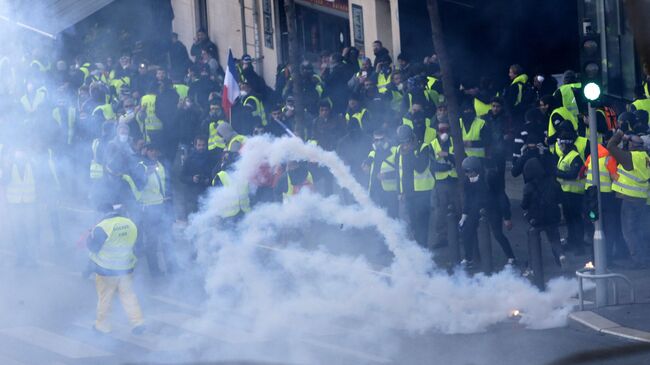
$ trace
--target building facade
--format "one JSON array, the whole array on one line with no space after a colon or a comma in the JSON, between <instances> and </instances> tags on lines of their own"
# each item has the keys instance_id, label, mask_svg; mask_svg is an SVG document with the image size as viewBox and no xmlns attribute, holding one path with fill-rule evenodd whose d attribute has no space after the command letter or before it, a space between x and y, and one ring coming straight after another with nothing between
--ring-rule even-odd
<instances>
[{"instance_id":1,"label":"building facade","mask_svg":"<svg viewBox=\"0 0 650 365\"><path fill-rule=\"evenodd\" d=\"M237 58L246 53L250 55L256 60L256 70L270 86L274 84L277 67L288 61L288 53L287 26L283 0L172 0L172 6L174 11L173 30L179 34L179 39L189 48L193 41L197 29L205 27L211 39L218 45L219 61L222 65L226 64L229 47ZM372 55L372 42L380 39L393 56L400 53L400 36L398 0L295 0L299 43L304 57L316 61L321 51L339 51L344 47L352 45L358 48L362 54Z\"/></svg>"}]
</instances>

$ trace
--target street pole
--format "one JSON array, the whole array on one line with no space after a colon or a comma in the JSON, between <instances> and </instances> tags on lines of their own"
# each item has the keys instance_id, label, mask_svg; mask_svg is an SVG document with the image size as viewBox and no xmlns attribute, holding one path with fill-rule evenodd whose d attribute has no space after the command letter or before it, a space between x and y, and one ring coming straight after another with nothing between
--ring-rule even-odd
<instances>
[{"instance_id":1,"label":"street pole","mask_svg":"<svg viewBox=\"0 0 650 365\"><path fill-rule=\"evenodd\" d=\"M594 236L593 238L595 275L607 274L607 269L605 239L602 227L602 204L600 190L601 190L599 165L598 160L598 150L597 129L596 110L593 106L592 102L589 102L589 120L591 160L592 176L594 184L597 188L598 212L598 218L594 223ZM596 280L596 307L602 307L607 305L607 282L604 280Z\"/></svg>"}]
</instances>

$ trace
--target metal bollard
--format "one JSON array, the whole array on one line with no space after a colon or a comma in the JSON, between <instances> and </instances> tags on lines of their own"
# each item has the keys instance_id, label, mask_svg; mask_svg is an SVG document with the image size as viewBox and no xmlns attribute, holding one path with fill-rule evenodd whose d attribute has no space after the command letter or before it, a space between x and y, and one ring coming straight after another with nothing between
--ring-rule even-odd
<instances>
[{"instance_id":1,"label":"metal bollard","mask_svg":"<svg viewBox=\"0 0 650 365\"><path fill-rule=\"evenodd\" d=\"M447 227L448 243L450 259L453 266L457 264L461 261L459 236L458 217L454 209L454 205L450 204L447 208L448 208L447 217Z\"/></svg>"},{"instance_id":2,"label":"metal bollard","mask_svg":"<svg viewBox=\"0 0 650 365\"><path fill-rule=\"evenodd\" d=\"M491 234L488 220L487 216L487 212L485 209L481 209L478 230L478 245L481 261L481 268L482 272L486 274L490 274L493 270L492 259L492 245Z\"/></svg>"},{"instance_id":3,"label":"metal bollard","mask_svg":"<svg viewBox=\"0 0 650 365\"><path fill-rule=\"evenodd\" d=\"M541 249L541 239L540 232L536 227L531 227L528 231L529 261L530 267L533 271L533 283L541 290L545 290L545 282L544 277L542 256Z\"/></svg>"}]
</instances>

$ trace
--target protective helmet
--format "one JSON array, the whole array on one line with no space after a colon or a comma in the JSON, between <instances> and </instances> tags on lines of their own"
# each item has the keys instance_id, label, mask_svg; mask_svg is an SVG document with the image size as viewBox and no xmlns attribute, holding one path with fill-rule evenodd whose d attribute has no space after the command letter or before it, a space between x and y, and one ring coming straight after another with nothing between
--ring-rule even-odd
<instances>
[{"instance_id":1,"label":"protective helmet","mask_svg":"<svg viewBox=\"0 0 650 365\"><path fill-rule=\"evenodd\" d=\"M482 162L481 161L478 157L472 156L468 156L462 161L462 165L461 166L464 171L469 172L480 172L482 166Z\"/></svg>"}]
</instances>

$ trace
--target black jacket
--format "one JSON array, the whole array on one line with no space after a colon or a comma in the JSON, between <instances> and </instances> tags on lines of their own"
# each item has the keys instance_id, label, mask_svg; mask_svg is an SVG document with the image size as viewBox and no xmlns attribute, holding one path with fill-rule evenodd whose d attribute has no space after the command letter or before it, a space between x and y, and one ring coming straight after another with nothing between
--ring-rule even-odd
<instances>
[{"instance_id":1,"label":"black jacket","mask_svg":"<svg viewBox=\"0 0 650 365\"><path fill-rule=\"evenodd\" d=\"M524 177L526 181L521 206L524 211L524 216L533 227L545 226L559 224L560 220L560 211L559 207L561 190L559 185L553 176L547 174L544 170L539 158L533 158L528 160L524 168Z\"/></svg>"}]
</instances>

